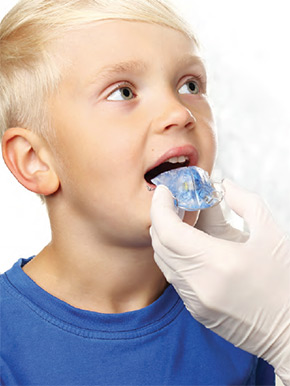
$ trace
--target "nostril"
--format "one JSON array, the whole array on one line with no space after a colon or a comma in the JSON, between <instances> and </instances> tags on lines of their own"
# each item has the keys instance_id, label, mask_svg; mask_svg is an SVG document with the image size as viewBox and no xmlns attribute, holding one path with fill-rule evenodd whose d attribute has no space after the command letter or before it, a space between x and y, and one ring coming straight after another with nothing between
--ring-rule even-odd
<instances>
[{"instance_id":1,"label":"nostril","mask_svg":"<svg viewBox=\"0 0 290 386\"><path fill-rule=\"evenodd\" d=\"M164 130L168 130L176 126L177 127L179 126L176 124L171 124L167 125L164 129Z\"/></svg>"},{"instance_id":2,"label":"nostril","mask_svg":"<svg viewBox=\"0 0 290 386\"><path fill-rule=\"evenodd\" d=\"M195 125L196 120L194 119L195 120L191 120L191 121L186 123L183 127L187 129L192 129L196 126ZM171 125L167 125L164 129L164 130L168 130L174 128L174 127L178 128L179 126L181 129L182 125L174 124L169 124Z\"/></svg>"},{"instance_id":3,"label":"nostril","mask_svg":"<svg viewBox=\"0 0 290 386\"><path fill-rule=\"evenodd\" d=\"M185 126L186 129L190 129L194 128L194 123L192 122L188 122Z\"/></svg>"}]
</instances>

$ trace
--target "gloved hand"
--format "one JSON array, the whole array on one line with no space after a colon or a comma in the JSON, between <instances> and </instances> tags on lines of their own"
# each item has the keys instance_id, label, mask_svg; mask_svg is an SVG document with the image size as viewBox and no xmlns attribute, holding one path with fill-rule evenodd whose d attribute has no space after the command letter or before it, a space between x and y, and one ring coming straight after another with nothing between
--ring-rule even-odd
<instances>
[{"instance_id":1,"label":"gloved hand","mask_svg":"<svg viewBox=\"0 0 290 386\"><path fill-rule=\"evenodd\" d=\"M194 228L196 228L203 231L212 236L226 240L239 242L243 242L247 241L249 237L249 233L245 231L238 229L234 228L228 218L229 216L225 215L222 208L224 202L219 205L214 206L200 212L198 220ZM223 209L228 212L229 208L227 207Z\"/></svg>"},{"instance_id":2,"label":"gloved hand","mask_svg":"<svg viewBox=\"0 0 290 386\"><path fill-rule=\"evenodd\" d=\"M192 316L207 327L235 345L269 362L286 385L290 385L290 242L288 237L278 228L265 205L259 197L238 187L227 179L224 183L226 193L225 198L229 206L246 221L250 230L249 238L234 229L222 219L220 209L213 208L211 220L219 220L214 224L201 218L199 226L206 226L214 237L184 223L176 213L171 192L164 186L157 187L154 193L151 211L152 225L150 230L155 260L169 282L173 284ZM229 241L222 239L223 233L227 239L243 241L249 239L244 242Z\"/></svg>"}]
</instances>

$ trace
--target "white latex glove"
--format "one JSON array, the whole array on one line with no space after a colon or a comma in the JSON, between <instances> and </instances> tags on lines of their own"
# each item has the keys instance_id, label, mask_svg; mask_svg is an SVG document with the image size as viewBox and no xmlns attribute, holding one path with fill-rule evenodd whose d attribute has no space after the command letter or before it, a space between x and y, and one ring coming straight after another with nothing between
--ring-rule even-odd
<instances>
[{"instance_id":1,"label":"white latex glove","mask_svg":"<svg viewBox=\"0 0 290 386\"><path fill-rule=\"evenodd\" d=\"M225 197L228 204L239 216L243 217L251 230L247 241L243 242L228 241L221 238L224 231L225 238L245 240L245 237L221 220L220 213L214 212L212 219L219 219L219 223L212 225L209 231L216 238L186 224L176 214L172 197L168 189L163 186L157 187L154 193L151 212L152 224L150 231L152 239L155 260L169 282L173 284L192 316L207 327L235 345L266 360L273 366L285 385L290 385L290 240L276 225L264 203L256 194L250 193L238 187L227 179L223 184L226 191Z\"/></svg>"},{"instance_id":2,"label":"white latex glove","mask_svg":"<svg viewBox=\"0 0 290 386\"><path fill-rule=\"evenodd\" d=\"M228 212L229 208L224 206L224 201L220 204L212 207L205 210L200 211L199 217L195 228L203 231L212 236L226 240L239 242L243 242L247 241L249 237L249 233L233 227L227 217L223 212L223 209ZM225 207L222 209L222 205Z\"/></svg>"}]
</instances>

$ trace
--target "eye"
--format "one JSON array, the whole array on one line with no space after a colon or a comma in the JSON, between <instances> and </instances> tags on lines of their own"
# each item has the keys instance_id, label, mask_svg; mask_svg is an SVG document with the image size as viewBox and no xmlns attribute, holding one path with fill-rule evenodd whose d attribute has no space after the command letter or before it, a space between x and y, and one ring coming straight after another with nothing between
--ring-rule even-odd
<instances>
[{"instance_id":1,"label":"eye","mask_svg":"<svg viewBox=\"0 0 290 386\"><path fill-rule=\"evenodd\" d=\"M199 86L197 82L193 80L189 80L179 89L179 93L182 94L186 94L188 93L193 94L197 94L201 91L200 90Z\"/></svg>"},{"instance_id":2,"label":"eye","mask_svg":"<svg viewBox=\"0 0 290 386\"><path fill-rule=\"evenodd\" d=\"M111 93L107 98L107 100L114 101L131 100L134 96L134 95L130 87L119 87L119 88Z\"/></svg>"}]
</instances>

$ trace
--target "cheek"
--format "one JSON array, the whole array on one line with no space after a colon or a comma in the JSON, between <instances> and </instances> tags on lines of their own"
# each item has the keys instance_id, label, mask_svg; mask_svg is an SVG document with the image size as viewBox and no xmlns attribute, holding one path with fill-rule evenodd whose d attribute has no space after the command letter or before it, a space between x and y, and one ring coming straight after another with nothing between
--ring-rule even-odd
<instances>
[{"instance_id":1,"label":"cheek","mask_svg":"<svg viewBox=\"0 0 290 386\"><path fill-rule=\"evenodd\" d=\"M217 148L217 140L216 133L215 131L211 129L208 134L208 139L206 147L208 152L210 156L211 154L212 162L214 162L216 156Z\"/></svg>"},{"instance_id":2,"label":"cheek","mask_svg":"<svg viewBox=\"0 0 290 386\"><path fill-rule=\"evenodd\" d=\"M198 124L197 136L201 159L202 157L202 162L206 161L207 168L211 169L213 165L216 155L217 145L217 141L216 130L212 112L210 105L206 99L202 105L199 111L198 118L199 126Z\"/></svg>"},{"instance_id":3,"label":"cheek","mask_svg":"<svg viewBox=\"0 0 290 386\"><path fill-rule=\"evenodd\" d=\"M211 173L215 161L216 155L217 146L216 137L213 131L209 128L203 128L198 139L199 149L199 161L200 159L199 166L201 167L210 173Z\"/></svg>"}]
</instances>

